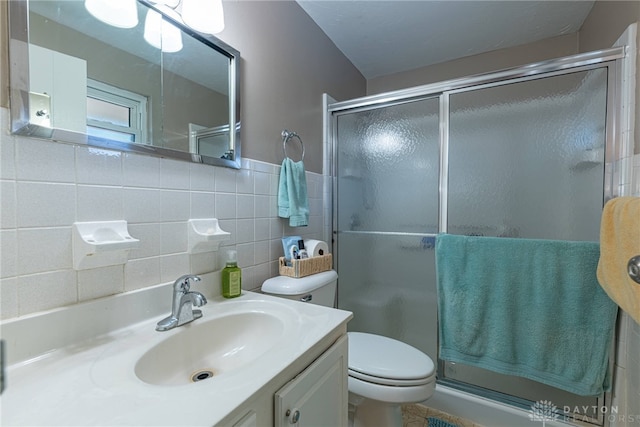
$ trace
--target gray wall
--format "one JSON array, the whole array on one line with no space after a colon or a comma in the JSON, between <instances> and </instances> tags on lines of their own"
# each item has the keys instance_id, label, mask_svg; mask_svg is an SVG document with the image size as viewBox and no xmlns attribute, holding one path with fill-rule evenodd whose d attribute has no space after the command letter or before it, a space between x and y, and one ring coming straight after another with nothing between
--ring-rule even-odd
<instances>
[{"instance_id":1,"label":"gray wall","mask_svg":"<svg viewBox=\"0 0 640 427\"><path fill-rule=\"evenodd\" d=\"M579 32L579 52L586 52L611 47L625 29L631 24L640 20L640 2L636 1L596 1Z\"/></svg>"},{"instance_id":2,"label":"gray wall","mask_svg":"<svg viewBox=\"0 0 640 427\"><path fill-rule=\"evenodd\" d=\"M297 132L303 139L305 146L305 166L307 170L322 173L322 93L327 93L339 101L365 95L366 87L365 79L298 5L292 1L237 1L224 3L226 29L217 36L240 51L242 59L242 148L244 157L279 164L283 158L281 132L284 128Z\"/></svg>"},{"instance_id":3,"label":"gray wall","mask_svg":"<svg viewBox=\"0 0 640 427\"><path fill-rule=\"evenodd\" d=\"M367 83L367 94L369 95L452 79L478 74L568 55L576 53L577 49L577 36L576 33L552 38L520 46L496 50L482 54L474 55L425 67L371 79Z\"/></svg>"}]
</instances>

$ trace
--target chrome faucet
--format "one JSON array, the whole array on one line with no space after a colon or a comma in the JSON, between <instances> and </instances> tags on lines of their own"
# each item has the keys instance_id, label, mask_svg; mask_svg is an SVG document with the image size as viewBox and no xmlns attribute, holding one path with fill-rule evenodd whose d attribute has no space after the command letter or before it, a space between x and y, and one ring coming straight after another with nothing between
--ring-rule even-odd
<instances>
[{"instance_id":1,"label":"chrome faucet","mask_svg":"<svg viewBox=\"0 0 640 427\"><path fill-rule=\"evenodd\" d=\"M174 282L173 289L172 311L171 315L157 323L156 331L165 331L185 324L202 317L202 311L192 308L205 305L207 302L206 298L200 292L190 292L190 281L201 281L200 277L193 275L183 275Z\"/></svg>"}]
</instances>

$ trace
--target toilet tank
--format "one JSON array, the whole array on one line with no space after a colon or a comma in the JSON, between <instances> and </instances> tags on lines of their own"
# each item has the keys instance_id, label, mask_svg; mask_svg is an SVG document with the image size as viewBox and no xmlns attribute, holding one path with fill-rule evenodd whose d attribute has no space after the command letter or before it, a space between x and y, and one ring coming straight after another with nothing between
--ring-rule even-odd
<instances>
[{"instance_id":1,"label":"toilet tank","mask_svg":"<svg viewBox=\"0 0 640 427\"><path fill-rule=\"evenodd\" d=\"M286 276L277 276L269 279L264 282L261 289L263 293L270 295L277 296L299 301L330 307L335 307L338 274L334 271L330 270L300 278L294 278Z\"/></svg>"}]
</instances>

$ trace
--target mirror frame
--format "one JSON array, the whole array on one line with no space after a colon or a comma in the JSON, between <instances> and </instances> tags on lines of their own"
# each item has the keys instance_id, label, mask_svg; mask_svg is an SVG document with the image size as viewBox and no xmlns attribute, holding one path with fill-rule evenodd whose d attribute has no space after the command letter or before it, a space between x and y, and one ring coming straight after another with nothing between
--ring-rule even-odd
<instances>
[{"instance_id":1,"label":"mirror frame","mask_svg":"<svg viewBox=\"0 0 640 427\"><path fill-rule=\"evenodd\" d=\"M29 114L30 109L29 58L28 46L29 42L29 0L14 0L8 2L9 36L10 127L11 133L25 136L48 139L52 141L75 144L83 144L94 147L157 156L238 169L241 167L240 108L240 52L213 36L197 32L168 16L147 0L136 0L140 4L157 11L184 33L229 58L229 125L236 129L229 134L234 153L234 159L225 159L149 145L120 142L96 137L73 131L42 126L31 122Z\"/></svg>"}]
</instances>

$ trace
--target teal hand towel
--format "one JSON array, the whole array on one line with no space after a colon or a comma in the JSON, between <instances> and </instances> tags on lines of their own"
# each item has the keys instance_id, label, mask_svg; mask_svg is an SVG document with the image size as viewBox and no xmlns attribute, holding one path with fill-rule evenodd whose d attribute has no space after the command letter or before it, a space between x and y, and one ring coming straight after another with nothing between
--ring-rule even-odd
<instances>
[{"instance_id":1,"label":"teal hand towel","mask_svg":"<svg viewBox=\"0 0 640 427\"><path fill-rule=\"evenodd\" d=\"M283 218L289 218L289 225L293 227L308 226L309 214L306 177L303 161L295 162L288 158L285 158L282 164L279 181L278 198L278 215Z\"/></svg>"},{"instance_id":2,"label":"teal hand towel","mask_svg":"<svg viewBox=\"0 0 640 427\"><path fill-rule=\"evenodd\" d=\"M505 374L524 377L580 395L598 395L610 389L609 356L617 312L617 308L598 284L596 273L599 256L599 245L594 242L576 242L547 240L460 236L441 234L436 238L436 262L438 293L440 358Z\"/></svg>"}]
</instances>

